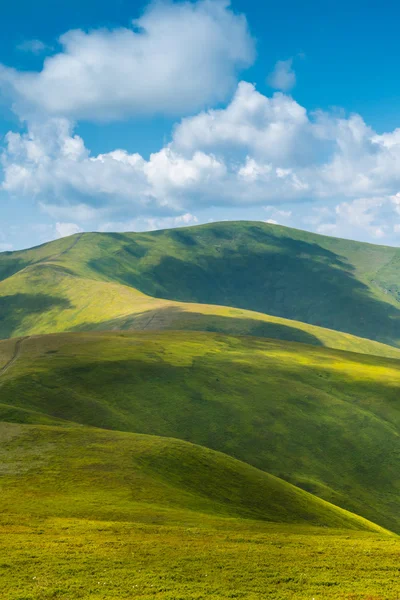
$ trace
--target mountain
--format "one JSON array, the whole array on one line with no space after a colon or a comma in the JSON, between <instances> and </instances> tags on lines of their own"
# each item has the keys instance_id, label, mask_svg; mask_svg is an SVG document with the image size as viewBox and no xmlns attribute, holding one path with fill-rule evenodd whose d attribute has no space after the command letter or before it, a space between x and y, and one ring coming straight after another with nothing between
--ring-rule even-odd
<instances>
[{"instance_id":1,"label":"mountain","mask_svg":"<svg viewBox=\"0 0 400 600\"><path fill-rule=\"evenodd\" d=\"M287 342L195 332L124 332L120 333L75 333L40 336L0 342L1 420L32 424L63 425L79 424L123 431L177 438L222 452L302 488L325 500L364 517L392 531L400 531L400 521L397 508L400 497L399 410L400 361Z\"/></svg>"},{"instance_id":2,"label":"mountain","mask_svg":"<svg viewBox=\"0 0 400 600\"><path fill-rule=\"evenodd\" d=\"M138 234L80 234L25 251L0 254L0 338L63 331L129 329L176 329L215 331L223 333L268 337L390 357L399 356L398 350L387 346L400 344L400 327L397 291L397 249L336 239L267 224L241 222L217 224Z\"/></svg>"}]
</instances>

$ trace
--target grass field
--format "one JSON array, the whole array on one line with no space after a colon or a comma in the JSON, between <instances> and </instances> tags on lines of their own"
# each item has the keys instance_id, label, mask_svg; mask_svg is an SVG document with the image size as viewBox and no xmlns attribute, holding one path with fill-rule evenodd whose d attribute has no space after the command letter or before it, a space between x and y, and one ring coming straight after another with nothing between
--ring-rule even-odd
<instances>
[{"instance_id":1,"label":"grass field","mask_svg":"<svg viewBox=\"0 0 400 600\"><path fill-rule=\"evenodd\" d=\"M400 380L399 361L330 350L301 344L224 336L217 334L173 332L150 333L94 333L64 334L30 338L20 342L18 357L1 376L0 418L6 421L49 424L76 423L117 430L179 438L221 451L277 476L394 531L400 531L400 522L397 508L400 495L398 440L400 417L398 403ZM0 356L14 356L15 340L0 342Z\"/></svg>"},{"instance_id":2,"label":"grass field","mask_svg":"<svg viewBox=\"0 0 400 600\"><path fill-rule=\"evenodd\" d=\"M354 515L346 512L286 483L221 454L180 441L73 426L66 428L4 424L0 428L0 556L1 596L3 600L95 599L128 598L186 600L241 598L254 600L259 598L290 599L396 599L400 591L398 571L399 538Z\"/></svg>"},{"instance_id":3,"label":"grass field","mask_svg":"<svg viewBox=\"0 0 400 600\"><path fill-rule=\"evenodd\" d=\"M152 525L129 523L52 518L45 519L0 517L0 539L2 600L47 600L58 598L73 600L133 599L150 600L225 600L229 599L258 600L266 598L278 600L398 600L400 589L398 571L399 541L394 538L365 533L320 529L313 527L268 524L263 522L216 519L200 527Z\"/></svg>"},{"instance_id":4,"label":"grass field","mask_svg":"<svg viewBox=\"0 0 400 600\"><path fill-rule=\"evenodd\" d=\"M316 343L349 350L354 343L360 351L383 354L384 348L368 348L368 342L339 339L338 334L328 333L295 323L278 321L249 312L232 312L232 307L319 326L400 347L399 273L400 255L398 249L336 239L264 223L236 222L137 234L83 234L60 240L26 251L0 254L0 337L7 337L29 333L45 333L77 328L85 329L111 327L149 328L156 310L155 323L164 328L211 329L227 333L256 335ZM192 307L174 302L195 303Z\"/></svg>"}]
</instances>

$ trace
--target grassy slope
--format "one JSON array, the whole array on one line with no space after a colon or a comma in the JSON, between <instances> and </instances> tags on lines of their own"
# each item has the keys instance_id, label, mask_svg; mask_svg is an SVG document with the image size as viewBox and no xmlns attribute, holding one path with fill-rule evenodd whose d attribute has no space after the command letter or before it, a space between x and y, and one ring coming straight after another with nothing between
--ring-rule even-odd
<instances>
[{"instance_id":1,"label":"grassy slope","mask_svg":"<svg viewBox=\"0 0 400 600\"><path fill-rule=\"evenodd\" d=\"M399 277L400 257L399 249L331 238L268 224L245 222L216 224L150 233L128 234L87 234L66 241L62 240L27 252L3 254L0 259L0 273L9 275L28 263L44 260L47 254L53 264L61 264L71 272L86 278L123 283L151 296L176 300L238 307L314 324L395 345L400 345ZM65 254L64 244L75 242L75 246Z\"/></svg>"},{"instance_id":2,"label":"grassy slope","mask_svg":"<svg viewBox=\"0 0 400 600\"><path fill-rule=\"evenodd\" d=\"M79 270L80 264L75 265L68 252L45 262L27 266L20 272L0 282L0 337L7 337L74 330L134 330L153 329L200 330L281 339L388 357L400 357L400 350L387 345L339 332L298 322L235 308L202 304L175 302L150 297L126 285L86 278L73 274L73 269ZM57 264L63 257L70 268ZM76 236L72 242L86 243ZM80 250L77 243L70 253Z\"/></svg>"},{"instance_id":3,"label":"grassy slope","mask_svg":"<svg viewBox=\"0 0 400 600\"><path fill-rule=\"evenodd\" d=\"M15 356L15 341L0 342L0 417L22 422L63 424L65 428L4 425L0 427L0 533L0 570L4 600L48 600L52 598L129 598L183 600L272 597L283 600L295 598L395 599L399 596L397 539L348 530L344 533L296 525L302 520L330 526L375 528L270 476L224 456L178 441L72 427L65 419L142 431L151 430L208 444L296 482L326 498L399 530L398 417L396 406L399 382L397 363L290 344L197 335L78 335L21 341L21 353L8 369L1 370ZM264 317L212 306L188 307L144 297L137 291L112 284L112 279L142 289L163 286L164 259L147 236L144 243L152 247L150 262L132 270L132 262L116 268L131 252L132 236L117 237L93 259L93 241L86 236L76 240L89 245L80 257L67 239L31 251L29 255L0 257L0 291L5 297L0 312L9 311L1 327L26 333L71 327L158 327L207 328L288 338L390 356L388 349L333 332L268 317L257 331ZM354 245L347 255L357 267L357 278L370 286L360 305L364 315L379 316L380 312L371 309L371 288L379 303L389 301L396 309L396 251L375 247L366 261L364 244L359 258ZM185 292L196 292L199 273L190 273L195 262L191 258L178 267L174 283L190 278ZM177 233L167 243L173 258L180 260L182 245L193 245ZM396 313L386 312L393 320L393 337L389 338L382 319L380 339L396 344ZM125 310L124 295L135 309L109 315L109 305ZM41 293L31 287L33 272L40 273ZM285 521L291 525L272 525L247 518ZM28 265L39 260L47 262L47 269ZM177 297L173 285L165 296ZM107 259L116 253L116 263Z\"/></svg>"},{"instance_id":4,"label":"grassy slope","mask_svg":"<svg viewBox=\"0 0 400 600\"><path fill-rule=\"evenodd\" d=\"M400 521L397 508L400 496L400 459L398 448L400 415L398 403L400 368L398 361L341 352L299 344L199 333L64 334L30 338L21 343L19 357L1 376L0 419L32 423L66 420L107 428L179 438L224 452L300 486L323 498L393 530L400 531ZM15 341L0 342L0 355L12 356Z\"/></svg>"},{"instance_id":5,"label":"grassy slope","mask_svg":"<svg viewBox=\"0 0 400 600\"><path fill-rule=\"evenodd\" d=\"M89 279L125 284L151 296L181 301L238 307L318 325L395 345L400 345L400 321L398 281L400 262L399 249L331 238L269 224L238 222L137 234L85 234L62 240L27 251L0 254L0 279L4 280L27 266L40 262L64 267L68 272ZM10 298L2 303L7 307L15 299L29 310L36 301L30 287L16 293L26 294L28 298ZM51 294L44 293L41 302L49 309L52 305ZM8 296L7 285L4 281L2 296Z\"/></svg>"},{"instance_id":6,"label":"grassy slope","mask_svg":"<svg viewBox=\"0 0 400 600\"><path fill-rule=\"evenodd\" d=\"M268 596L283 600L291 598L365 598L368 593L385 594L386 599L396 598L399 591L397 555L399 540L370 522L327 503L278 479L222 454L178 440L77 427L65 428L4 424L0 428L0 535L0 568L3 600L95 599L139 597L143 599L186 600L241 598L248 600Z\"/></svg>"},{"instance_id":7,"label":"grassy slope","mask_svg":"<svg viewBox=\"0 0 400 600\"><path fill-rule=\"evenodd\" d=\"M0 425L1 476L0 481L0 505L2 514L30 514L35 516L98 519L117 521L156 522L163 524L185 523L198 526L206 517L250 518L281 523L302 524L385 533L383 529L364 519L320 499L288 483L223 454L179 440L85 428L65 428L4 424Z\"/></svg>"}]
</instances>

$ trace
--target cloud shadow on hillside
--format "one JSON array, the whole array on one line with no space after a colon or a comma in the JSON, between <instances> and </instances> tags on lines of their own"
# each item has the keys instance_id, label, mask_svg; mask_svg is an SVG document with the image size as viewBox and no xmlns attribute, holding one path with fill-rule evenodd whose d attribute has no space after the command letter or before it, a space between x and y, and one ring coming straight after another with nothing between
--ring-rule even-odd
<instances>
[{"instance_id":1,"label":"cloud shadow on hillside","mask_svg":"<svg viewBox=\"0 0 400 600\"><path fill-rule=\"evenodd\" d=\"M17 294L0 297L0 338L7 338L12 337L25 320L35 315L39 315L56 307L60 309L67 309L72 307L71 303L66 299L46 294L33 294L17 293Z\"/></svg>"},{"instance_id":2,"label":"cloud shadow on hillside","mask_svg":"<svg viewBox=\"0 0 400 600\"><path fill-rule=\"evenodd\" d=\"M317 244L285 237L276 237L253 226L253 235L238 240L233 247L215 239L218 255L212 255L204 246L193 258L193 262L170 256L162 256L159 263L145 269L135 283L135 287L147 294L173 300L223 305L252 310L325 327L390 344L400 338L400 309L374 297L367 286L356 278L354 267L337 254Z\"/></svg>"},{"instance_id":3,"label":"cloud shadow on hillside","mask_svg":"<svg viewBox=\"0 0 400 600\"><path fill-rule=\"evenodd\" d=\"M84 331L89 329L114 330L133 330L137 331L152 330L182 330L211 332L235 335L245 335L290 341L319 346L324 344L314 335L296 327L277 323L264 322L257 319L244 318L231 316L211 315L198 312L188 312L178 306L166 306L168 307L151 310L98 324L87 322L75 328L75 330Z\"/></svg>"}]
</instances>

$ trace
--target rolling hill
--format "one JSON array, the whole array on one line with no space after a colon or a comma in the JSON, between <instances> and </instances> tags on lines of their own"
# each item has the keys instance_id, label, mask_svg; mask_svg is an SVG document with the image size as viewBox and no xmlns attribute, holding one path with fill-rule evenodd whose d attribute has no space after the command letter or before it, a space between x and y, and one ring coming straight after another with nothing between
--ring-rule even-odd
<instances>
[{"instance_id":1,"label":"rolling hill","mask_svg":"<svg viewBox=\"0 0 400 600\"><path fill-rule=\"evenodd\" d=\"M320 499L288 483L223 454L179 440L85 428L73 428L22 426L3 423L0 427L0 450L1 454L0 503L2 514L29 514L34 516L94 519L113 521L157 522L167 524L185 521L197 526L208 517L246 518L281 523L301 524L384 533L385 530L370 522Z\"/></svg>"},{"instance_id":2,"label":"rolling hill","mask_svg":"<svg viewBox=\"0 0 400 600\"><path fill-rule=\"evenodd\" d=\"M0 254L0 338L75 330L175 329L208 331L288 340L389 357L399 357L399 351L386 344L397 344L397 301L394 292L383 294L378 282L377 268L395 278L395 249L326 238L275 226L250 223L223 223L214 225L142 234L83 234L60 240L27 251ZM385 262L390 259L393 264L391 270ZM336 254L324 247L336 247ZM367 336L386 343L369 341ZM319 327L309 323L317 323L326 327Z\"/></svg>"},{"instance_id":3,"label":"rolling hill","mask_svg":"<svg viewBox=\"0 0 400 600\"><path fill-rule=\"evenodd\" d=\"M222 454L179 440L72 426L58 427L0 424L0 568L3 600L48 600L52 598L141 599L187 600L241 598L245 600L269 596L286 600L294 597L305 600L320 595L325 599L362 598L368 593L394 600L398 593L398 538L368 521L325 502L279 479Z\"/></svg>"},{"instance_id":4,"label":"rolling hill","mask_svg":"<svg viewBox=\"0 0 400 600\"><path fill-rule=\"evenodd\" d=\"M392 360L294 343L195 332L81 333L36 336L26 339L0 342L0 357L2 361L0 419L19 423L66 425L77 423L109 429L177 438L220 451L281 478L324 499L394 531L400 531L400 522L397 508L400 496L399 411L400 362Z\"/></svg>"},{"instance_id":5,"label":"rolling hill","mask_svg":"<svg viewBox=\"0 0 400 600\"><path fill-rule=\"evenodd\" d=\"M0 338L0 360L0 533L0 571L4 600L96 599L123 598L186 600L275 597L283 600L319 598L364 600L368 598L398 598L398 537L388 531L399 533L400 469L399 344L398 249L338 240L276 226L245 222L220 224L140 234L81 234L25 251L0 254Z\"/></svg>"}]
</instances>

